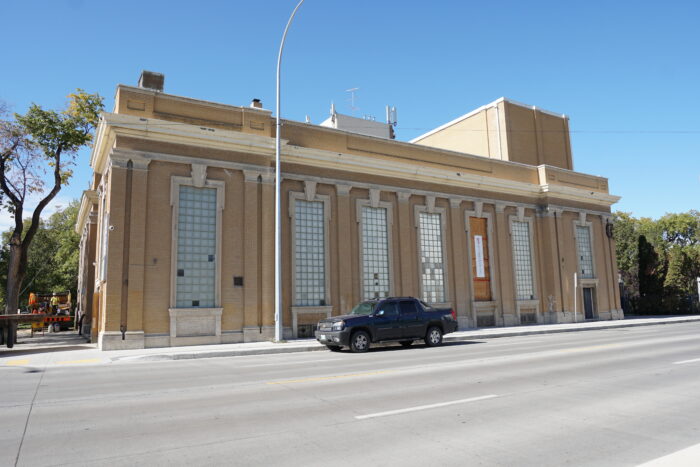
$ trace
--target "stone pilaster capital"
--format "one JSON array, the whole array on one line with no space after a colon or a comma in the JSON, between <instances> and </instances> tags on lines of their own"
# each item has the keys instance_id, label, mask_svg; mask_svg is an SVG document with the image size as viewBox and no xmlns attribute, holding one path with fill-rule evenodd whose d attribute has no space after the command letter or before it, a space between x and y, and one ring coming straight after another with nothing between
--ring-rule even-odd
<instances>
[{"instance_id":1,"label":"stone pilaster capital","mask_svg":"<svg viewBox=\"0 0 700 467\"><path fill-rule=\"evenodd\" d=\"M400 191L396 193L398 194L397 195L399 202L403 203L408 202L409 198L410 198L411 194L410 192L404 192Z\"/></svg>"},{"instance_id":2,"label":"stone pilaster capital","mask_svg":"<svg viewBox=\"0 0 700 467\"><path fill-rule=\"evenodd\" d=\"M247 169L243 169L244 180L247 182L258 183L258 182L265 183L274 183L275 175L274 171L261 169L262 170Z\"/></svg>"},{"instance_id":3,"label":"stone pilaster capital","mask_svg":"<svg viewBox=\"0 0 700 467\"><path fill-rule=\"evenodd\" d=\"M461 199L454 198L450 198L449 200L451 209L452 208L456 208L455 209L460 207L463 200Z\"/></svg>"},{"instance_id":4,"label":"stone pilaster capital","mask_svg":"<svg viewBox=\"0 0 700 467\"><path fill-rule=\"evenodd\" d=\"M555 207L551 207L550 206L549 211L551 214L556 216L559 217L561 216L564 210L561 208Z\"/></svg>"},{"instance_id":5,"label":"stone pilaster capital","mask_svg":"<svg viewBox=\"0 0 700 467\"><path fill-rule=\"evenodd\" d=\"M348 196L352 188L352 185L348 184L336 184L335 187L336 187L336 191L338 196Z\"/></svg>"},{"instance_id":6,"label":"stone pilaster capital","mask_svg":"<svg viewBox=\"0 0 700 467\"><path fill-rule=\"evenodd\" d=\"M508 205L505 203L495 203L495 207L496 213L502 214L505 210Z\"/></svg>"}]
</instances>

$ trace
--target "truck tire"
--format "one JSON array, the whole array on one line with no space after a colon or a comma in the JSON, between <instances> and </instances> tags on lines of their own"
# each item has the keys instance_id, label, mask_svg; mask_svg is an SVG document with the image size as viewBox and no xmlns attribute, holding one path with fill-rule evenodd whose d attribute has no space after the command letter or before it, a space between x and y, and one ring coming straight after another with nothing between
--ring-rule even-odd
<instances>
[{"instance_id":1,"label":"truck tire","mask_svg":"<svg viewBox=\"0 0 700 467\"><path fill-rule=\"evenodd\" d=\"M431 347L438 346L442 344L443 336L442 332L440 328L436 326L431 326L428 330L425 337L425 342L427 346Z\"/></svg>"},{"instance_id":2,"label":"truck tire","mask_svg":"<svg viewBox=\"0 0 700 467\"><path fill-rule=\"evenodd\" d=\"M364 331L357 331L351 336L350 343L350 348L352 352L356 353L360 353L367 352L370 346L370 338L368 333Z\"/></svg>"}]
</instances>

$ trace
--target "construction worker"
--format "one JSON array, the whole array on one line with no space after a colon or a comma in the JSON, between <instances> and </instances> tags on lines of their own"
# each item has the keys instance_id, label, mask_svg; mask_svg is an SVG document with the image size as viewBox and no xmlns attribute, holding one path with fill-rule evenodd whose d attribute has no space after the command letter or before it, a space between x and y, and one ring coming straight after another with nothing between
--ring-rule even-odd
<instances>
[{"instance_id":1,"label":"construction worker","mask_svg":"<svg viewBox=\"0 0 700 467\"><path fill-rule=\"evenodd\" d=\"M53 314L57 314L58 310L59 300L59 298L56 293L53 293L52 297L50 301L51 306L53 313Z\"/></svg>"}]
</instances>

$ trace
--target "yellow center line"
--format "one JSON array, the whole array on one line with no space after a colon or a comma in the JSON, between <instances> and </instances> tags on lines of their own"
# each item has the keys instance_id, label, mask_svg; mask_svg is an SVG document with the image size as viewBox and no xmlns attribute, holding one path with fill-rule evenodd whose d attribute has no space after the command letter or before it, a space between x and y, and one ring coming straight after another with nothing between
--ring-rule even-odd
<instances>
[{"instance_id":1,"label":"yellow center line","mask_svg":"<svg viewBox=\"0 0 700 467\"><path fill-rule=\"evenodd\" d=\"M9 366L18 366L25 365L29 364L29 359L22 359L20 360L12 360L7 362L6 365Z\"/></svg>"},{"instance_id":2,"label":"yellow center line","mask_svg":"<svg viewBox=\"0 0 700 467\"><path fill-rule=\"evenodd\" d=\"M370 376L391 373L395 372L397 370L384 370L380 371L369 372L350 374L329 376L321 377L313 377L293 380L289 380L274 382L268 382L265 384L272 385L300 383L329 380L355 377Z\"/></svg>"},{"instance_id":3,"label":"yellow center line","mask_svg":"<svg viewBox=\"0 0 700 467\"><path fill-rule=\"evenodd\" d=\"M100 362L103 360L96 358L91 359L76 360L70 361L62 361L56 363L58 364L72 364L91 363Z\"/></svg>"},{"instance_id":4,"label":"yellow center line","mask_svg":"<svg viewBox=\"0 0 700 467\"><path fill-rule=\"evenodd\" d=\"M603 345L598 345L594 346L582 347L566 349L560 350L563 352L581 352L595 350L605 349L619 347L623 345L621 344L605 344Z\"/></svg>"}]
</instances>

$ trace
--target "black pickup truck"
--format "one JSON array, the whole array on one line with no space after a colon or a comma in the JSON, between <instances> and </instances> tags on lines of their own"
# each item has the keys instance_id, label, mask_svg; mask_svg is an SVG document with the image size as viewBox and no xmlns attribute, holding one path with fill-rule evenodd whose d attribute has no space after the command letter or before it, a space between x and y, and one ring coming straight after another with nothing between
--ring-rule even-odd
<instances>
[{"instance_id":1,"label":"black pickup truck","mask_svg":"<svg viewBox=\"0 0 700 467\"><path fill-rule=\"evenodd\" d=\"M366 352L372 342L397 341L404 347L410 346L414 340L421 339L429 346L441 345L443 335L457 330L456 313L451 309L435 309L412 297L394 297L380 300L373 300L361 302L347 315L333 317L319 321L315 335L317 340L333 351L338 351L344 346L348 346L352 352Z\"/></svg>"}]
</instances>

